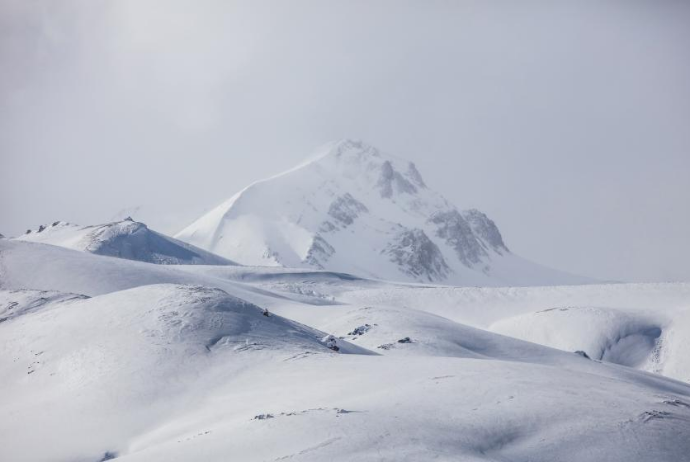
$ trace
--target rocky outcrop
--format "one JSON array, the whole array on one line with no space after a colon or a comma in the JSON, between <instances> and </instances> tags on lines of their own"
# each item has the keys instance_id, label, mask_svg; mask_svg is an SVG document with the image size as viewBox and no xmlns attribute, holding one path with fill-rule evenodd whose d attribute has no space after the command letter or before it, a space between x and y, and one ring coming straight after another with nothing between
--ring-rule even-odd
<instances>
[{"instance_id":1,"label":"rocky outcrop","mask_svg":"<svg viewBox=\"0 0 690 462\"><path fill-rule=\"evenodd\" d=\"M396 264L402 272L418 280L432 282L446 279L450 270L440 250L421 229L405 229L396 235L381 253L389 256L390 260Z\"/></svg>"},{"instance_id":2,"label":"rocky outcrop","mask_svg":"<svg viewBox=\"0 0 690 462\"><path fill-rule=\"evenodd\" d=\"M430 217L429 222L437 225L436 236L444 240L455 252L459 260L466 266L471 266L480 262L483 257L488 255L484 247L476 237L470 224L456 209L444 212L439 212Z\"/></svg>"},{"instance_id":3,"label":"rocky outcrop","mask_svg":"<svg viewBox=\"0 0 690 462\"><path fill-rule=\"evenodd\" d=\"M464 217L469 224L473 232L492 249L500 254L504 252L509 252L503 241L501 234L494 222L483 213L476 209L472 209L464 212Z\"/></svg>"},{"instance_id":4,"label":"rocky outcrop","mask_svg":"<svg viewBox=\"0 0 690 462\"><path fill-rule=\"evenodd\" d=\"M322 237L318 234L316 234L303 262L309 265L320 269L324 269L327 262L335 252L335 249Z\"/></svg>"},{"instance_id":5,"label":"rocky outcrop","mask_svg":"<svg viewBox=\"0 0 690 462\"><path fill-rule=\"evenodd\" d=\"M417 186L421 188L426 188L426 185L421 175L413 162L409 162L407 171L406 176Z\"/></svg>"},{"instance_id":6,"label":"rocky outcrop","mask_svg":"<svg viewBox=\"0 0 690 462\"><path fill-rule=\"evenodd\" d=\"M391 162L387 160L380 166L380 175L376 186L377 186L382 198L391 198L394 193L404 193L413 194L417 192L417 188L412 183L396 170L393 167Z\"/></svg>"},{"instance_id":7,"label":"rocky outcrop","mask_svg":"<svg viewBox=\"0 0 690 462\"><path fill-rule=\"evenodd\" d=\"M343 227L350 226L360 214L369 212L368 211L367 207L363 204L355 199L351 194L347 193L336 198L331 204L328 211L328 214L332 219ZM328 222L332 227L332 223ZM328 225L324 225L327 229Z\"/></svg>"}]
</instances>

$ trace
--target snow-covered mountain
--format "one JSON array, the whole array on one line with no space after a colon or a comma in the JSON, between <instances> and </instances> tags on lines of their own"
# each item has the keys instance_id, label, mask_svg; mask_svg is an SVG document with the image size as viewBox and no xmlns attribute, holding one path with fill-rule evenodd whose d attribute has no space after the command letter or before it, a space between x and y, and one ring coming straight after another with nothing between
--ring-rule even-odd
<instances>
[{"instance_id":1,"label":"snow-covered mountain","mask_svg":"<svg viewBox=\"0 0 690 462\"><path fill-rule=\"evenodd\" d=\"M25 234L15 238L17 240L55 245L91 253L159 264L194 264L217 265L233 265L232 261L151 230L145 224L129 219L121 221L93 226L84 226L58 221L48 225L43 225L35 230L28 230Z\"/></svg>"},{"instance_id":2,"label":"snow-covered mountain","mask_svg":"<svg viewBox=\"0 0 690 462\"><path fill-rule=\"evenodd\" d=\"M600 284L536 287L454 287L446 284L517 284L578 281L528 262L510 253L494 223L479 211L460 211L427 187L415 167L356 142L341 142L324 149L317 158L289 172L251 186L195 224L188 237L202 245L260 266L243 266L155 232L132 220L86 227L57 222L12 239L0 239L0 455L0 461L184 461L202 458L206 461L322 461L517 460L578 462L596 460L627 462L686 460L690 449L690 309L690 284ZM428 282L422 285L361 278L344 272Z\"/></svg>"},{"instance_id":3,"label":"snow-covered mountain","mask_svg":"<svg viewBox=\"0 0 690 462\"><path fill-rule=\"evenodd\" d=\"M177 234L176 238L243 264L326 269L382 279L415 282L432 282L455 285L536 285L584 283L586 279L544 267L521 258L509 250L494 222L478 210L460 210L427 185L413 163L386 154L360 141L345 140L322 146L310 160L280 175L252 184Z\"/></svg>"}]
</instances>

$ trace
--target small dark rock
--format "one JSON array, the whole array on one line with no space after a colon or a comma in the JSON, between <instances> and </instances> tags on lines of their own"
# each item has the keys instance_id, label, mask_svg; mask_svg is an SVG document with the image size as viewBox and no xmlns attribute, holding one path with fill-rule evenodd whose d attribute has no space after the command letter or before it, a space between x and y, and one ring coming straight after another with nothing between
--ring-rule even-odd
<instances>
[{"instance_id":1,"label":"small dark rock","mask_svg":"<svg viewBox=\"0 0 690 462\"><path fill-rule=\"evenodd\" d=\"M348 333L348 335L359 336L357 335L362 335L368 331L372 326L368 324L364 324L364 325L358 327Z\"/></svg>"}]
</instances>

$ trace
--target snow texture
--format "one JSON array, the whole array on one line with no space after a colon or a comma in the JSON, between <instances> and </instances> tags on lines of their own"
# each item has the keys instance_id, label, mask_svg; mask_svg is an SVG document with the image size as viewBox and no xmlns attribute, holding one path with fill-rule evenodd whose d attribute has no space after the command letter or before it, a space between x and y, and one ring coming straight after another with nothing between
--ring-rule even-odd
<instances>
[{"instance_id":1,"label":"snow texture","mask_svg":"<svg viewBox=\"0 0 690 462\"><path fill-rule=\"evenodd\" d=\"M690 385L688 284L620 284L577 286L508 288L450 287L373 281L330 271L257 267L186 265L165 266L88 253L45 244L4 239L0 247L0 460L17 461L268 461L284 460L309 461L529 460L534 461L681 461L690 453ZM392 175L389 188L394 192L405 188ZM407 178L420 191L424 183Z\"/></svg>"}]
</instances>

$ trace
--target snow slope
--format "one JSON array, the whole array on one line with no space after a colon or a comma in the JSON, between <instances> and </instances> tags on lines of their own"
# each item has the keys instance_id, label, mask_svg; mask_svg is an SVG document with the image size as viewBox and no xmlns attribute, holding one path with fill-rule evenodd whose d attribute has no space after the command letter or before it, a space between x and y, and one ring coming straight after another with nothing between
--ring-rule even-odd
<instances>
[{"instance_id":1,"label":"snow slope","mask_svg":"<svg viewBox=\"0 0 690 462\"><path fill-rule=\"evenodd\" d=\"M145 285L165 283L200 285L219 288L303 323L342 336L363 324L375 324L383 313L388 313L391 335L377 337L365 346L381 353L376 347L413 335L396 326L398 318L414 316L418 323L437 322L437 317L467 326L495 332L571 352L581 350L591 357L631 366L690 382L690 357L685 353L690 347L690 284L617 284L551 287L501 288L462 288L397 284L354 278L348 275L332 272L295 269L189 265L161 266L80 253L53 246L5 240L0 242L0 288L14 290L27 287L48 291L59 291L92 296ZM437 347L443 336L427 328L432 348ZM360 319L342 323L355 312ZM433 318L418 318L425 313L431 314ZM380 334L384 326L371 331ZM401 309L413 312L397 314Z\"/></svg>"},{"instance_id":2,"label":"snow slope","mask_svg":"<svg viewBox=\"0 0 690 462\"><path fill-rule=\"evenodd\" d=\"M609 333L614 325L645 326L648 303L655 300L659 316L648 321L654 325L663 316L682 341L689 326L679 317L690 292L689 285L614 285L543 288L457 288L384 283L326 271L198 265L163 266L86 253L39 243L4 240L0 241L0 399L0 460L96 462L114 457L124 461L267 461L282 460L309 461L527 460L538 461L679 461L690 452L690 385L609 362L516 339L485 330L502 320L540 310L543 305L602 306L602 314L628 299L632 303L607 317L597 314L573 325L573 332L586 335L586 325L608 319L598 330ZM678 365L687 364L680 349L671 355ZM340 351L328 349L328 334L333 334Z\"/></svg>"},{"instance_id":3,"label":"snow slope","mask_svg":"<svg viewBox=\"0 0 690 462\"><path fill-rule=\"evenodd\" d=\"M283 174L252 184L177 234L176 238L247 265L259 265L314 268L350 273L378 279L486 286L507 285L569 284L588 282L586 278L570 275L532 263L510 252L494 222L477 210L460 211L439 194L427 186L414 164L382 153L375 148L358 141L347 140L324 145L309 161Z\"/></svg>"},{"instance_id":4,"label":"snow slope","mask_svg":"<svg viewBox=\"0 0 690 462\"><path fill-rule=\"evenodd\" d=\"M184 271L225 280L241 281L286 296L294 297L308 295L311 299L309 306L280 305L280 313L324 330L337 326L337 317L355 313L359 321L341 326L336 334L345 335L360 325L377 323L382 313L404 311L423 312L468 326L491 331L571 352L581 350L592 358L629 366L690 382L690 358L686 353L690 347L690 283L615 284L539 287L476 288L387 283L353 278L331 273L276 268L271 270L246 267L184 267ZM389 336L367 346L373 348L382 343L395 343L399 337ZM319 308L319 304L338 303L327 312ZM442 336L434 334L430 342L441 342ZM398 316L390 314L390 323L395 323ZM382 333L380 328L370 331Z\"/></svg>"},{"instance_id":5,"label":"snow slope","mask_svg":"<svg viewBox=\"0 0 690 462\"><path fill-rule=\"evenodd\" d=\"M226 259L151 230L144 224L127 219L122 221L93 226L82 226L58 221L46 226L42 226L35 230L30 230L25 234L16 238L17 240L50 244L91 253L160 264L189 264L228 265L234 263Z\"/></svg>"},{"instance_id":6,"label":"snow slope","mask_svg":"<svg viewBox=\"0 0 690 462\"><path fill-rule=\"evenodd\" d=\"M246 365L243 356L247 352L256 360L276 350L280 355L333 353L318 340L325 334L277 316L263 317L261 309L219 290L195 286L154 285L117 292L89 299L47 304L40 310L24 314L2 323L3 360L0 387L3 391L2 412L13 419L2 419L3 446L0 452L2 460L20 460L28 454L27 460L96 460L110 448L119 446L119 440L141 434L155 421L174 412L179 403L194 399L188 390L198 383L217 380L216 373L239 374ZM340 341L340 353L368 353L364 350ZM38 416L41 422L42 433L26 432Z\"/></svg>"},{"instance_id":7,"label":"snow slope","mask_svg":"<svg viewBox=\"0 0 690 462\"><path fill-rule=\"evenodd\" d=\"M690 382L690 358L686 353L690 347L690 284L685 283L655 284L618 284L548 287L501 288L470 288L393 286L363 287L358 289L343 287L331 291L339 300L352 304L367 304L385 307L404 307L428 312L457 322L567 351L584 351L592 358L639 368Z\"/></svg>"}]
</instances>

